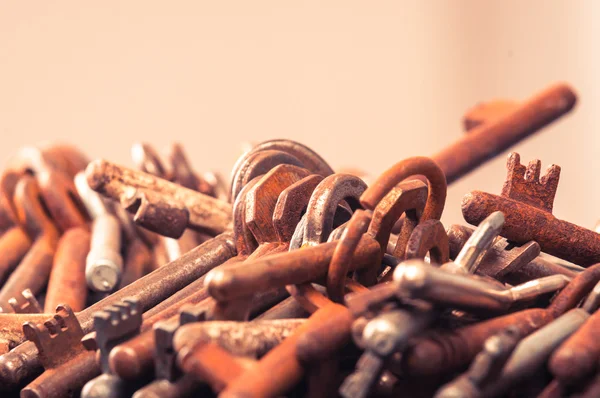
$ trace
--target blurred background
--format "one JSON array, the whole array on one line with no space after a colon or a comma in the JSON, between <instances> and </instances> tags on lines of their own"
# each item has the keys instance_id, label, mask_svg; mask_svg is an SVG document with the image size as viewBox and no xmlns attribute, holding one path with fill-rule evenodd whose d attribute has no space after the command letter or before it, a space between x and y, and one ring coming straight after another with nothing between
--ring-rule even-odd
<instances>
[{"instance_id":1,"label":"blurred background","mask_svg":"<svg viewBox=\"0 0 600 398\"><path fill-rule=\"evenodd\" d=\"M600 149L595 132L600 123L600 57L598 49L600 2L590 1L377 1L179 1L142 1L118 2L2 2L0 14L0 161L5 162L19 147L45 141L63 141L78 146L92 158L101 157L131 166L130 147L135 141L146 141L161 149L174 140L182 142L198 171L218 170L228 175L245 142L257 143L272 138L291 138L312 147L335 168L352 166L376 175L406 156L434 154L462 134L461 116L477 102L498 98L523 100L556 81L566 81L575 88L580 99L573 113L515 147L524 163L540 158L544 169L553 162L563 168L554 208L555 216L591 228L600 216L600 185L595 182ZM463 222L459 202L466 192L477 189L499 194L504 179L506 153L451 186L443 220L445 224Z\"/></svg>"}]
</instances>

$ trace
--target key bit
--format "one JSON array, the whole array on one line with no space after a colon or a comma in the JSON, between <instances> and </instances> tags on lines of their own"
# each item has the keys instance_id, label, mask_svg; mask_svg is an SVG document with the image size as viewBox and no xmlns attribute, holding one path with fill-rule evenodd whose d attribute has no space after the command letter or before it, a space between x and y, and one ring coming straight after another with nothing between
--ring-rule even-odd
<instances>
[{"instance_id":1,"label":"key bit","mask_svg":"<svg viewBox=\"0 0 600 398\"><path fill-rule=\"evenodd\" d=\"M42 309L39 303L35 297L29 289L24 289L20 295L9 299L8 303L14 313L21 314L33 314L42 313Z\"/></svg>"},{"instance_id":2,"label":"key bit","mask_svg":"<svg viewBox=\"0 0 600 398\"><path fill-rule=\"evenodd\" d=\"M38 324L30 322L23 323L23 331L27 339L35 343L39 353L39 357L44 368L49 369L56 368L73 358L85 350L81 342L84 334L82 329L77 319L71 309L67 306L58 306L55 315L42 324Z\"/></svg>"},{"instance_id":3,"label":"key bit","mask_svg":"<svg viewBox=\"0 0 600 398\"><path fill-rule=\"evenodd\" d=\"M115 346L139 333L142 322L142 315L138 302L135 298L126 298L94 314L94 325L95 333L93 332L97 348L100 352L100 365L103 374L88 381L83 388L81 398L88 398L103 397L116 398L125 396L135 389L132 384L126 382L112 373L109 364L109 354ZM89 340L84 344L89 349L92 345ZM97 349L93 346L92 350Z\"/></svg>"},{"instance_id":4,"label":"key bit","mask_svg":"<svg viewBox=\"0 0 600 398\"><path fill-rule=\"evenodd\" d=\"M489 214L495 211L503 211L505 218L505 224L500 235L512 242L523 244L533 240L539 244L542 251L585 267L600 261L600 234L571 223L556 218L551 212L560 174L560 167L554 165L549 168L545 175L540 178L540 161L532 161L527 168L520 164L519 154L511 153L507 160L508 174L500 196L478 191L473 191L464 196L462 203L462 210L465 220L471 224L477 225Z\"/></svg>"},{"instance_id":5,"label":"key bit","mask_svg":"<svg viewBox=\"0 0 600 398\"><path fill-rule=\"evenodd\" d=\"M134 298L125 298L120 302L116 303L94 314L94 328L96 332L96 341L100 354L102 370L105 373L110 373L110 368L108 362L109 355L112 348L124 341L139 333L142 322L142 313L140 309L138 301Z\"/></svg>"}]
</instances>

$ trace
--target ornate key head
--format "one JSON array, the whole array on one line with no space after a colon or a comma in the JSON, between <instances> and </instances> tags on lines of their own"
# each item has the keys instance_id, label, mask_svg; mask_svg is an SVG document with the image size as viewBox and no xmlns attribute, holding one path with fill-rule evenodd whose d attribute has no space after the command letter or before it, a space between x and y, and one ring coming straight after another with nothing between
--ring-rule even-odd
<instances>
[{"instance_id":1,"label":"ornate key head","mask_svg":"<svg viewBox=\"0 0 600 398\"><path fill-rule=\"evenodd\" d=\"M543 176L540 177L541 171L541 160L532 160L526 167L520 163L520 154L513 152L509 154L507 161L507 177L502 189L501 196L525 203L551 213L553 207L553 203L559 180L561 168L557 165L551 165Z\"/></svg>"}]
</instances>

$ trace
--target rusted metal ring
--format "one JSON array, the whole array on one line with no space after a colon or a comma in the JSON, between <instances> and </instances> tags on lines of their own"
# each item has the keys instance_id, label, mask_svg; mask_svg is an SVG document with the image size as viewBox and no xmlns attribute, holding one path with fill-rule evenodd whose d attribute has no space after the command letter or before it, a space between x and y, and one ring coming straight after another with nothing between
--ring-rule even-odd
<instances>
[{"instance_id":1,"label":"rusted metal ring","mask_svg":"<svg viewBox=\"0 0 600 398\"><path fill-rule=\"evenodd\" d=\"M294 157L300 161L304 167L308 169L313 173L320 175L324 177L333 174L333 170L324 159L311 149L302 144L291 140L281 139L277 139L264 142L257 145L251 150L240 157L235 164L232 170L230 187L231 191L230 198L234 198L240 188L234 187L234 183L241 172L243 174L251 157L256 153L269 150L274 150L284 152Z\"/></svg>"},{"instance_id":2,"label":"rusted metal ring","mask_svg":"<svg viewBox=\"0 0 600 398\"><path fill-rule=\"evenodd\" d=\"M235 200L233 207L233 232L234 240L236 244L236 248L239 255L246 256L253 252L258 246L256 239L248 228L245 222L245 213L246 195L258 182L260 180L260 176L258 176L245 185Z\"/></svg>"},{"instance_id":3,"label":"rusted metal ring","mask_svg":"<svg viewBox=\"0 0 600 398\"><path fill-rule=\"evenodd\" d=\"M366 183L361 179L353 175L345 174L334 174L325 178L315 189L308 204L307 213L307 223L304 230L303 244L316 245L326 241L333 228L334 218L339 203L345 200L353 211L360 208L359 198L364 193L367 188Z\"/></svg>"},{"instance_id":4,"label":"rusted metal ring","mask_svg":"<svg viewBox=\"0 0 600 398\"><path fill-rule=\"evenodd\" d=\"M330 299L338 303L343 303L345 288L345 283L350 263L353 259L354 253L362 237L368 229L371 220L371 216L368 212L359 209L353 215L342 235L334 251L329 267L327 275L327 293Z\"/></svg>"},{"instance_id":5,"label":"rusted metal ring","mask_svg":"<svg viewBox=\"0 0 600 398\"><path fill-rule=\"evenodd\" d=\"M431 262L435 263L439 265L449 262L449 240L443 225L439 220L427 220L414 228L407 243L405 253L405 260L418 258L423 260L429 251Z\"/></svg>"},{"instance_id":6,"label":"rusted metal ring","mask_svg":"<svg viewBox=\"0 0 600 398\"><path fill-rule=\"evenodd\" d=\"M427 203L421 217L422 222L429 219L440 219L444 208L447 191L446 177L440 167L431 159L427 157L412 157L403 160L397 163L385 172L365 191L360 200L362 205L367 209L373 210L377 205L394 186L406 179L412 176L421 175L427 179L429 191L428 196Z\"/></svg>"},{"instance_id":7,"label":"rusted metal ring","mask_svg":"<svg viewBox=\"0 0 600 398\"><path fill-rule=\"evenodd\" d=\"M305 168L304 164L296 157L286 152L275 150L265 150L250 154L240 166L236 173L232 177L230 197L230 201L233 202L241 190L249 181L258 176L265 174L276 166L282 164L288 164Z\"/></svg>"}]
</instances>

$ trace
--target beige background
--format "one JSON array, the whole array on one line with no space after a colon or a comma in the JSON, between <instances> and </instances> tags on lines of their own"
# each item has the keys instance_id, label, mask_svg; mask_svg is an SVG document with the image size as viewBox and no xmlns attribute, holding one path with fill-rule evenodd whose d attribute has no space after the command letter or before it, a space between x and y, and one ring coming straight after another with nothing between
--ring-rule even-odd
<instances>
[{"instance_id":1,"label":"beige background","mask_svg":"<svg viewBox=\"0 0 600 398\"><path fill-rule=\"evenodd\" d=\"M591 228L600 214L597 204L600 188L596 181L598 146L595 131L600 122L600 59L598 55L600 32L600 2L534 1L229 1L142 1L123 2L37 1L0 1L0 161L4 161L21 146L45 140L68 141L84 149L92 157L103 157L129 165L129 147L135 141L144 140L160 147L175 139L184 143L198 170L216 169L228 172L240 152L240 143L281 137L296 139L314 148L335 167L356 166L376 174L406 156L431 154L461 135L460 115L479 100L501 97L522 99L559 79L572 83L581 98L574 114L516 147L525 162L539 157L545 166L553 162L562 166L562 177L555 204L555 215ZM459 204L463 194L475 188L498 193L505 175L505 154L450 187L444 222L462 222Z\"/></svg>"}]
</instances>

